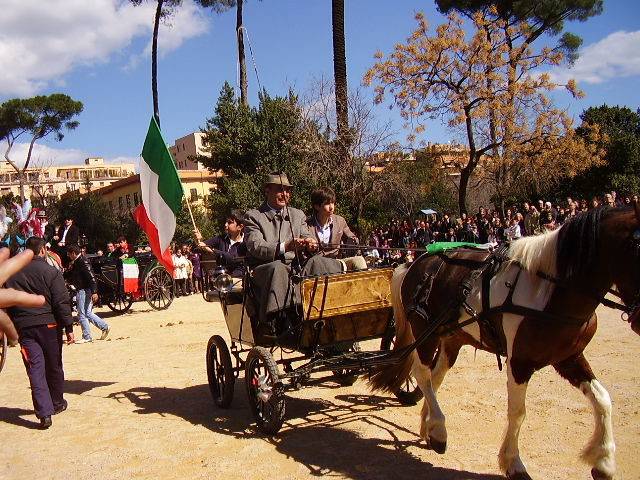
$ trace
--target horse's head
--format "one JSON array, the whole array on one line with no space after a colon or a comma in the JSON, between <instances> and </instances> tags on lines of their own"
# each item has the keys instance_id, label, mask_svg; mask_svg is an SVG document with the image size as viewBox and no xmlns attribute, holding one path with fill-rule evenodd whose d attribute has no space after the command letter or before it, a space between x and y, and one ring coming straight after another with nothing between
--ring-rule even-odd
<instances>
[{"instance_id":1,"label":"horse's head","mask_svg":"<svg viewBox=\"0 0 640 480\"><path fill-rule=\"evenodd\" d=\"M613 282L624 304L630 309L629 320L634 331L640 335L640 204L636 202L632 209L614 210L608 218L603 222L601 234L604 241L603 248L607 249L610 261L609 268Z\"/></svg>"}]
</instances>

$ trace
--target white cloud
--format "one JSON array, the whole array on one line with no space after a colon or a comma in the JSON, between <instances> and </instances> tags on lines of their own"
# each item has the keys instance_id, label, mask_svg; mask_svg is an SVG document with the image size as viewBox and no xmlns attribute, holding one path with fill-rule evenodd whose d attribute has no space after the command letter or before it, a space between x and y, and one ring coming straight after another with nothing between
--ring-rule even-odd
<instances>
[{"instance_id":1,"label":"white cloud","mask_svg":"<svg viewBox=\"0 0 640 480\"><path fill-rule=\"evenodd\" d=\"M589 45L581 49L579 58L571 68L564 67L555 69L549 72L553 82L563 84L573 77L577 82L596 84L613 79L640 75L640 30L632 32L618 31L610 34L598 42Z\"/></svg>"},{"instance_id":2,"label":"white cloud","mask_svg":"<svg viewBox=\"0 0 640 480\"><path fill-rule=\"evenodd\" d=\"M35 167L45 167L57 165L68 165L83 164L86 158L100 156L78 149L70 149L56 148L36 143L34 146L31 157L30 166ZM26 160L30 143L24 143L16 143L11 150L9 158L19 166L23 166ZM105 163L133 163L137 166L140 157L118 156L113 158L105 157ZM6 140L0 143L0 160L4 160L4 156L7 146Z\"/></svg>"},{"instance_id":3,"label":"white cloud","mask_svg":"<svg viewBox=\"0 0 640 480\"><path fill-rule=\"evenodd\" d=\"M127 0L3 0L0 24L0 95L32 95L50 85L64 84L64 76L79 66L107 62L116 54L128 48L135 37L151 37L156 2L145 2L136 8ZM204 33L207 29L207 22L203 12L196 7L191 0L185 0L168 25L162 25L159 37L159 48L162 55L180 47L187 39Z\"/></svg>"}]
</instances>

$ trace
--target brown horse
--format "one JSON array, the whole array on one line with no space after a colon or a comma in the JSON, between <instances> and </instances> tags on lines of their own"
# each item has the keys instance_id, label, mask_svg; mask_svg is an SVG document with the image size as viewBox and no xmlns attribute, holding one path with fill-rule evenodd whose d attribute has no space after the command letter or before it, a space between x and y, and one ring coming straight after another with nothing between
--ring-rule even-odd
<instances>
[{"instance_id":1,"label":"brown horse","mask_svg":"<svg viewBox=\"0 0 640 480\"><path fill-rule=\"evenodd\" d=\"M610 395L596 378L582 352L596 331L595 309L601 303L612 305L612 301L604 298L610 292L617 294L623 304L613 305L621 309L636 333L640 333L640 208L637 204L632 208L599 209L579 215L555 231L515 241L509 247L504 259L475 274L487 255L479 251L464 250L445 255L422 256L409 267L402 266L395 270L392 288L397 334L395 349L405 349L436 322L443 324L400 363L376 372L370 380L374 388L394 391L412 374L417 380L425 398L421 413L420 433L430 447L439 453L445 453L447 437L444 415L438 404L436 393L447 371L453 366L461 346L468 345L506 356L508 395L508 425L499 455L499 466L509 479L530 479L519 453L518 435L525 416L525 399L528 382L535 371L550 365L588 398L595 414L595 430L582 455L583 460L591 466L593 479L612 479L615 472L615 447L612 431Z\"/></svg>"}]
</instances>

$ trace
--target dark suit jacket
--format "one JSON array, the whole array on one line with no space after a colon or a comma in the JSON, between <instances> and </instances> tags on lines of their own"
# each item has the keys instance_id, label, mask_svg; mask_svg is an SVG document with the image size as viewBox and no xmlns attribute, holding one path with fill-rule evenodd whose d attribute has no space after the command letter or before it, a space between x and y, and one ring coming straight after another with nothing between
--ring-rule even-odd
<instances>
[{"instance_id":1,"label":"dark suit jacket","mask_svg":"<svg viewBox=\"0 0 640 480\"><path fill-rule=\"evenodd\" d=\"M358 244L358 239L354 233L349 228L345 219L339 215L333 214L331 217L331 224L330 228L331 232L330 241L330 245L351 244ZM338 248L330 248L332 247L323 248L318 235L319 228L314 215L307 218L307 224L313 236L319 244L321 251L324 256L335 258L338 257L341 252ZM343 256L347 257L355 255L355 251L346 251Z\"/></svg>"},{"instance_id":2,"label":"dark suit jacket","mask_svg":"<svg viewBox=\"0 0 640 480\"><path fill-rule=\"evenodd\" d=\"M65 246L73 245L77 245L79 240L79 231L78 227L72 224L69 229L65 238ZM57 235L59 238L58 242L62 241L63 233L64 235L65 225L59 227Z\"/></svg>"}]
</instances>

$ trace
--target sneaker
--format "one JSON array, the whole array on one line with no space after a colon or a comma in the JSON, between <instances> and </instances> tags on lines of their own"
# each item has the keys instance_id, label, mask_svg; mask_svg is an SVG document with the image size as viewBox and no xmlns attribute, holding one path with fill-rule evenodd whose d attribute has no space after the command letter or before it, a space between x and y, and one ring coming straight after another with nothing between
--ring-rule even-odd
<instances>
[{"instance_id":1,"label":"sneaker","mask_svg":"<svg viewBox=\"0 0 640 480\"><path fill-rule=\"evenodd\" d=\"M78 344L91 343L94 341L91 339L86 339L82 338L80 339L75 341L74 343Z\"/></svg>"},{"instance_id":2,"label":"sneaker","mask_svg":"<svg viewBox=\"0 0 640 480\"><path fill-rule=\"evenodd\" d=\"M109 334L110 330L110 329L108 326L106 329L102 331L101 338L100 336L99 340L105 340Z\"/></svg>"},{"instance_id":3,"label":"sneaker","mask_svg":"<svg viewBox=\"0 0 640 480\"><path fill-rule=\"evenodd\" d=\"M47 416L40 419L40 428L44 430L45 429L47 429L52 426L52 423L51 416Z\"/></svg>"},{"instance_id":4,"label":"sneaker","mask_svg":"<svg viewBox=\"0 0 640 480\"><path fill-rule=\"evenodd\" d=\"M58 407L54 408L54 415L55 415L62 412L66 410L68 406L68 402L65 400L63 400L63 403Z\"/></svg>"}]
</instances>

